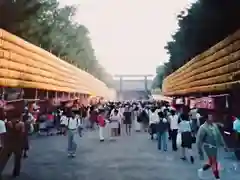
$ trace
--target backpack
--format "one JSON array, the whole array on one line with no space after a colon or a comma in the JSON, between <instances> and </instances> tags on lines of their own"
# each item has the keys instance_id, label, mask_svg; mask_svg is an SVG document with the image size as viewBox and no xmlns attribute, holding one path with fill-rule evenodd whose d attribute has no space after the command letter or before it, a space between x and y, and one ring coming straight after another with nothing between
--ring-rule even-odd
<instances>
[{"instance_id":1,"label":"backpack","mask_svg":"<svg viewBox=\"0 0 240 180\"><path fill-rule=\"evenodd\" d=\"M82 132L83 128L79 122L79 118L77 118L77 131L80 137L82 137ZM68 123L67 127L68 129L69 125L70 118L68 118Z\"/></svg>"},{"instance_id":2,"label":"backpack","mask_svg":"<svg viewBox=\"0 0 240 180\"><path fill-rule=\"evenodd\" d=\"M80 126L79 119L78 117L77 120L77 127ZM68 117L68 121L67 128L69 127L70 118L72 117Z\"/></svg>"},{"instance_id":3,"label":"backpack","mask_svg":"<svg viewBox=\"0 0 240 180\"><path fill-rule=\"evenodd\" d=\"M141 121L145 123L148 123L149 121L149 117L145 110L143 110L140 115Z\"/></svg>"}]
</instances>

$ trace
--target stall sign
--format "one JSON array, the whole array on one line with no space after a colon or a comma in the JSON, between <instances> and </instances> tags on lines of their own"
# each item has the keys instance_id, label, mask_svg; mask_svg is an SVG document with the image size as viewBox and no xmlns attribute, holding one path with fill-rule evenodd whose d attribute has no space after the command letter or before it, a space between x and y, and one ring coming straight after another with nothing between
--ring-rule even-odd
<instances>
[{"instance_id":1,"label":"stall sign","mask_svg":"<svg viewBox=\"0 0 240 180\"><path fill-rule=\"evenodd\" d=\"M72 107L73 106L73 102L71 102L73 101L69 102L64 106L67 107Z\"/></svg>"},{"instance_id":2,"label":"stall sign","mask_svg":"<svg viewBox=\"0 0 240 180\"><path fill-rule=\"evenodd\" d=\"M6 103L4 100L0 100L0 108L4 108L4 107Z\"/></svg>"},{"instance_id":3,"label":"stall sign","mask_svg":"<svg viewBox=\"0 0 240 180\"><path fill-rule=\"evenodd\" d=\"M4 106L4 110L7 111L14 110L16 108L11 104L7 104Z\"/></svg>"},{"instance_id":4,"label":"stall sign","mask_svg":"<svg viewBox=\"0 0 240 180\"><path fill-rule=\"evenodd\" d=\"M196 99L196 102L195 103L197 108L208 109L214 109L214 99L210 97L202 97L204 98L200 98Z\"/></svg>"},{"instance_id":5,"label":"stall sign","mask_svg":"<svg viewBox=\"0 0 240 180\"><path fill-rule=\"evenodd\" d=\"M6 101L11 101L15 100L22 99L24 94L24 90L20 88L6 88L3 90L5 90L4 92L6 100L5 98Z\"/></svg>"},{"instance_id":6,"label":"stall sign","mask_svg":"<svg viewBox=\"0 0 240 180\"><path fill-rule=\"evenodd\" d=\"M195 107L196 101L197 100L191 99L190 100L190 104L189 105L190 109L193 109Z\"/></svg>"},{"instance_id":7,"label":"stall sign","mask_svg":"<svg viewBox=\"0 0 240 180\"><path fill-rule=\"evenodd\" d=\"M187 107L189 104L189 99L186 97L185 96L184 102Z\"/></svg>"},{"instance_id":8,"label":"stall sign","mask_svg":"<svg viewBox=\"0 0 240 180\"><path fill-rule=\"evenodd\" d=\"M176 101L176 105L183 105L184 104L183 99L184 98L177 98Z\"/></svg>"}]
</instances>

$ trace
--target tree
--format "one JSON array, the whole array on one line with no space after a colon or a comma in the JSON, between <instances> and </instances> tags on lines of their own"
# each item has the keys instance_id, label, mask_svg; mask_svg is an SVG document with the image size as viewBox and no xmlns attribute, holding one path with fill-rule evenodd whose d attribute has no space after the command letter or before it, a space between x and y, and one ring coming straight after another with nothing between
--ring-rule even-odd
<instances>
[{"instance_id":1,"label":"tree","mask_svg":"<svg viewBox=\"0 0 240 180\"><path fill-rule=\"evenodd\" d=\"M50 51L57 56L92 74L97 78L108 84L111 84L112 78L98 62L91 44L90 38L88 36L89 30L84 26L72 21L72 19L76 11L76 6L67 6L60 8L57 0L0 0L0 27L20 37L21 37L34 44L41 47L46 50ZM7 17L9 18L2 18Z\"/></svg>"},{"instance_id":2,"label":"tree","mask_svg":"<svg viewBox=\"0 0 240 180\"><path fill-rule=\"evenodd\" d=\"M203 52L235 31L240 27L240 22L236 20L240 18L240 1L238 0L199 0L190 7L187 11L187 13L180 12L178 16L178 22L179 28L176 33L172 37L172 41L167 42L166 48L170 56L169 62L165 63L165 76L173 72L190 60L195 56Z\"/></svg>"},{"instance_id":3,"label":"tree","mask_svg":"<svg viewBox=\"0 0 240 180\"><path fill-rule=\"evenodd\" d=\"M165 70L165 65L161 65L156 68L156 72L157 74L153 80L152 87L152 89L156 89L160 88L161 90L162 86L162 82L164 78Z\"/></svg>"}]
</instances>

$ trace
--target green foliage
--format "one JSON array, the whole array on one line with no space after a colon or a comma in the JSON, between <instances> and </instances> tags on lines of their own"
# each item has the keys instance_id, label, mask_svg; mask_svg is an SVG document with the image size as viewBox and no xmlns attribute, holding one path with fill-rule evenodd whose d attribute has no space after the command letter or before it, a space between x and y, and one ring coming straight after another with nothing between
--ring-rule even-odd
<instances>
[{"instance_id":1,"label":"green foliage","mask_svg":"<svg viewBox=\"0 0 240 180\"><path fill-rule=\"evenodd\" d=\"M152 87L152 89L156 89L160 88L161 90L162 86L162 83L164 78L165 72L165 65L161 65L156 68L156 72L157 74L153 80Z\"/></svg>"},{"instance_id":2,"label":"green foliage","mask_svg":"<svg viewBox=\"0 0 240 180\"><path fill-rule=\"evenodd\" d=\"M168 52L170 56L169 61L165 65L164 76L166 76L173 72L190 60L195 56L203 52L235 31L240 28L240 21L237 20L240 18L240 0L199 0L189 8L186 13L181 12L178 16L178 20L179 28L176 33L172 36L172 40L168 42L165 48Z\"/></svg>"},{"instance_id":3,"label":"green foliage","mask_svg":"<svg viewBox=\"0 0 240 180\"><path fill-rule=\"evenodd\" d=\"M72 18L75 14L76 10L76 6L67 6L60 8L57 0L0 0L0 27L20 37L21 37L34 44L41 47L46 50L50 51L54 54L82 69L90 73L107 84L111 86L112 78L97 61L94 51L92 47L90 38L88 36L88 29L84 26L72 21Z\"/></svg>"}]
</instances>

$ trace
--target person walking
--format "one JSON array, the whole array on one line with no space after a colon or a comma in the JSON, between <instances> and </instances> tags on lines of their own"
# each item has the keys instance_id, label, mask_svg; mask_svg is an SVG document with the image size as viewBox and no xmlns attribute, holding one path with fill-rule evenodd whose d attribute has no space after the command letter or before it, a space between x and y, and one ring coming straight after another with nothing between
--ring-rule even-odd
<instances>
[{"instance_id":1,"label":"person walking","mask_svg":"<svg viewBox=\"0 0 240 180\"><path fill-rule=\"evenodd\" d=\"M113 114L110 118L110 123L109 125L111 129L111 136L114 137L118 136L119 132L118 134L119 123L121 123L121 116L119 115L119 111L116 109L115 109Z\"/></svg>"},{"instance_id":2,"label":"person walking","mask_svg":"<svg viewBox=\"0 0 240 180\"><path fill-rule=\"evenodd\" d=\"M6 132L6 128L4 120L5 120L5 118L3 108L1 108L0 111L1 111L0 114L0 154L1 152L1 151L4 145L3 142L4 144L4 137Z\"/></svg>"},{"instance_id":3,"label":"person walking","mask_svg":"<svg viewBox=\"0 0 240 180\"><path fill-rule=\"evenodd\" d=\"M236 142L235 140L236 144L235 142L236 148L235 153L238 159L240 159L240 119L237 119L239 118L233 116L233 118L232 116L234 122L233 123L233 128L235 136Z\"/></svg>"},{"instance_id":4,"label":"person walking","mask_svg":"<svg viewBox=\"0 0 240 180\"><path fill-rule=\"evenodd\" d=\"M2 177L2 173L6 165L12 154L14 154L14 167L12 172L12 176L15 177L19 176L20 174L21 167L22 153L24 145L25 127L24 123L20 120L21 116L21 113L14 112L10 112L13 114L7 116L6 128L6 132L4 137L4 141L2 144L2 149L0 155L0 180Z\"/></svg>"},{"instance_id":5,"label":"person walking","mask_svg":"<svg viewBox=\"0 0 240 180\"><path fill-rule=\"evenodd\" d=\"M89 111L90 115L89 119L90 123L90 129L93 130L95 129L95 123L97 122L98 112L96 107L95 106L91 106L90 109L90 113Z\"/></svg>"},{"instance_id":6,"label":"person walking","mask_svg":"<svg viewBox=\"0 0 240 180\"><path fill-rule=\"evenodd\" d=\"M104 116L105 112L104 109L99 109L99 115L97 117L97 122L99 126L99 134L100 142L103 142L104 140L104 132L106 124L105 118Z\"/></svg>"},{"instance_id":7,"label":"person walking","mask_svg":"<svg viewBox=\"0 0 240 180\"><path fill-rule=\"evenodd\" d=\"M182 139L181 148L182 152L181 153L181 159L183 160L187 160L186 155L186 148L187 150L187 154L191 155L190 156L190 160L193 165L194 161L194 160L192 148L193 138L191 124L190 120L188 115L182 114L181 117L181 121L179 122L179 126L178 133L181 133L181 141Z\"/></svg>"},{"instance_id":8,"label":"person walking","mask_svg":"<svg viewBox=\"0 0 240 180\"><path fill-rule=\"evenodd\" d=\"M200 126L200 116L199 118L200 114L199 115L198 110L195 106L194 108L190 110L189 115L191 120L192 126L193 135L196 136L198 130Z\"/></svg>"},{"instance_id":9,"label":"person walking","mask_svg":"<svg viewBox=\"0 0 240 180\"><path fill-rule=\"evenodd\" d=\"M158 149L161 150L167 151L167 142L168 136L167 138L168 127L169 127L167 119L166 119L164 114L161 110L159 113L158 111L159 122L158 120L157 127L158 143Z\"/></svg>"},{"instance_id":10,"label":"person walking","mask_svg":"<svg viewBox=\"0 0 240 180\"><path fill-rule=\"evenodd\" d=\"M29 111L27 107L25 107L24 112L22 116L22 120L25 126L24 137L24 144L23 153L23 157L26 158L28 157L29 145L29 134L31 131L32 123L34 122L34 118L32 114Z\"/></svg>"},{"instance_id":11,"label":"person walking","mask_svg":"<svg viewBox=\"0 0 240 180\"><path fill-rule=\"evenodd\" d=\"M150 131L149 131L151 138L152 141L154 138L154 134L158 133L157 132L157 125L159 122L159 116L157 112L155 107L153 107L152 109L151 107L151 112L149 114L149 125L150 123L149 128Z\"/></svg>"},{"instance_id":12,"label":"person walking","mask_svg":"<svg viewBox=\"0 0 240 180\"><path fill-rule=\"evenodd\" d=\"M62 120L65 125L67 130L68 144L68 149L67 147L68 153L68 157L74 157L76 156L77 144L75 141L75 137L77 133L78 129L79 124L80 126L80 121L75 115L70 108L68 108L66 114L66 118L63 118Z\"/></svg>"},{"instance_id":13,"label":"person walking","mask_svg":"<svg viewBox=\"0 0 240 180\"><path fill-rule=\"evenodd\" d=\"M130 111L130 107L127 105L125 108L125 110L123 114L124 118L125 130L127 135L131 135L131 131L132 119L132 112Z\"/></svg>"},{"instance_id":14,"label":"person walking","mask_svg":"<svg viewBox=\"0 0 240 180\"><path fill-rule=\"evenodd\" d=\"M134 127L136 132L140 132L141 130L141 125L139 121L138 123L139 115L139 108L140 107L136 106L133 111L133 117Z\"/></svg>"},{"instance_id":15,"label":"person walking","mask_svg":"<svg viewBox=\"0 0 240 180\"><path fill-rule=\"evenodd\" d=\"M211 168L214 176L216 180L220 180L220 176L219 173L217 156L218 154L218 150L222 145L226 150L226 145L220 132L217 125L213 121L213 116L210 114L206 116L204 116L205 122L203 125L201 125L197 134L197 148L199 153L200 159L204 158L203 148L208 158L208 162L207 163L203 165L203 167L198 170L198 175L200 179L203 179L203 172Z\"/></svg>"},{"instance_id":16,"label":"person walking","mask_svg":"<svg viewBox=\"0 0 240 180\"><path fill-rule=\"evenodd\" d=\"M179 118L175 111L176 110L172 110L170 111L171 115L169 116L169 120L171 132L172 148L173 151L177 151L177 145L176 141L178 132L178 122Z\"/></svg>"}]
</instances>

